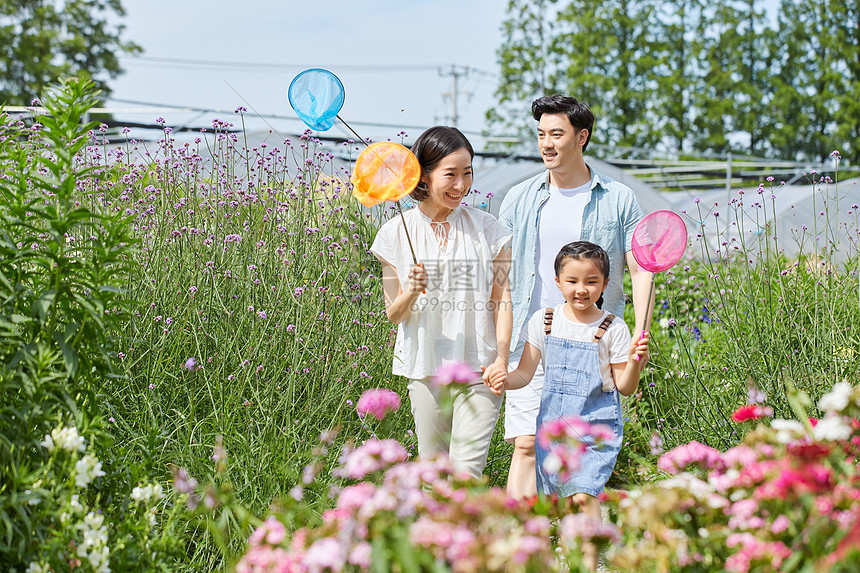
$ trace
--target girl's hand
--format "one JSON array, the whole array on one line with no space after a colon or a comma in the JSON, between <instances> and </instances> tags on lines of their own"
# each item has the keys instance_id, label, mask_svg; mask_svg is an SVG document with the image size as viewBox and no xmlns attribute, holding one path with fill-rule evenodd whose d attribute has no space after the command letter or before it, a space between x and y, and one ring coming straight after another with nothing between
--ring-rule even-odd
<instances>
[{"instance_id":1,"label":"girl's hand","mask_svg":"<svg viewBox=\"0 0 860 573\"><path fill-rule=\"evenodd\" d=\"M641 372L650 357L649 351L650 333L644 330L638 340L632 340L628 356L628 360L639 366Z\"/></svg>"},{"instance_id":2,"label":"girl's hand","mask_svg":"<svg viewBox=\"0 0 860 573\"><path fill-rule=\"evenodd\" d=\"M428 281L428 276L426 271L424 268L424 263L422 262L410 268L409 277L409 293L415 296L423 292L426 292L426 288Z\"/></svg>"},{"instance_id":3,"label":"girl's hand","mask_svg":"<svg viewBox=\"0 0 860 573\"><path fill-rule=\"evenodd\" d=\"M495 395L502 396L506 388L507 380L507 369L504 363L497 360L492 363L489 367L481 366L482 372L482 382L489 387Z\"/></svg>"}]
</instances>

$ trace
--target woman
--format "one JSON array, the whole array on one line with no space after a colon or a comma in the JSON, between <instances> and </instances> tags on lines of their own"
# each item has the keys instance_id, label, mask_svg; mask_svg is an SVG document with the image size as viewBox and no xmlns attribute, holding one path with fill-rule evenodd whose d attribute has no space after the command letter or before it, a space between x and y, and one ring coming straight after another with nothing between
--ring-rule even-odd
<instances>
[{"instance_id":1,"label":"woman","mask_svg":"<svg viewBox=\"0 0 860 573\"><path fill-rule=\"evenodd\" d=\"M487 365L485 379L497 372L506 372L512 325L512 316L508 278L510 235L491 214L460 204L471 188L473 150L468 140L457 128L438 126L425 131L411 147L421 166L421 180L411 196L419 205L381 226L370 251L381 260L387 317L398 326L392 373L406 377L421 457L429 457L445 451L456 467L480 478L487 458L489 445L502 400L479 381L481 367ZM449 362L465 362L475 374L475 383L468 386L435 384L433 376L440 367ZM406 233L407 229L420 264L414 264Z\"/></svg>"}]
</instances>

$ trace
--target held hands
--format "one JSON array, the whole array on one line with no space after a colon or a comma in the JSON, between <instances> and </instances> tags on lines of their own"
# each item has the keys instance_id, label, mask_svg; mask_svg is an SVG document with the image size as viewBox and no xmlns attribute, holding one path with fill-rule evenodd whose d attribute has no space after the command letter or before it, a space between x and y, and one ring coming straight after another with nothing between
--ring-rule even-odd
<instances>
[{"instance_id":1,"label":"held hands","mask_svg":"<svg viewBox=\"0 0 860 573\"><path fill-rule=\"evenodd\" d=\"M631 343L628 355L628 361L639 366L640 372L648 361L650 356L649 351L650 333L643 330L638 340L634 339Z\"/></svg>"},{"instance_id":2,"label":"held hands","mask_svg":"<svg viewBox=\"0 0 860 573\"><path fill-rule=\"evenodd\" d=\"M505 391L507 383L507 368L503 361L495 360L489 367L481 366L483 383L488 386L493 393L501 397Z\"/></svg>"},{"instance_id":3,"label":"held hands","mask_svg":"<svg viewBox=\"0 0 860 573\"><path fill-rule=\"evenodd\" d=\"M428 276L426 271L424 268L424 263L423 262L411 267L408 275L409 281L409 293L414 296L416 296L426 291L426 287L428 283Z\"/></svg>"}]
</instances>

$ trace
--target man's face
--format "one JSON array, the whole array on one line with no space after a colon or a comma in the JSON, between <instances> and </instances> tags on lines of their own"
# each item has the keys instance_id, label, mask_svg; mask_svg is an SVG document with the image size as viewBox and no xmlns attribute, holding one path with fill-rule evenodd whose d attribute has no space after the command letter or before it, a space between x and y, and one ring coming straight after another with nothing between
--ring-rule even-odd
<instances>
[{"instance_id":1,"label":"man's face","mask_svg":"<svg viewBox=\"0 0 860 573\"><path fill-rule=\"evenodd\" d=\"M562 113L556 114L545 114L541 116L538 126L538 145L545 167L550 170L563 166L573 158L582 155L582 146L586 140L588 132L584 129L575 130L566 114Z\"/></svg>"}]
</instances>

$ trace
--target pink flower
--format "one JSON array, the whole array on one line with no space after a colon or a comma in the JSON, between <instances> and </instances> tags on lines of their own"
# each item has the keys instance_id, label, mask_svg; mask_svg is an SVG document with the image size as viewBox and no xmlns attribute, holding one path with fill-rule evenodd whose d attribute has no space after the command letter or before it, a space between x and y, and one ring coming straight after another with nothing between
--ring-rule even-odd
<instances>
[{"instance_id":1,"label":"pink flower","mask_svg":"<svg viewBox=\"0 0 860 573\"><path fill-rule=\"evenodd\" d=\"M552 442L561 441L581 441L598 443L612 441L616 438L615 433L608 426L601 424L590 424L578 416L568 416L547 421L538 430L537 439L542 448L549 448Z\"/></svg>"},{"instance_id":2,"label":"pink flower","mask_svg":"<svg viewBox=\"0 0 860 573\"><path fill-rule=\"evenodd\" d=\"M365 391L360 398L356 406L356 411L361 415L369 415L374 417L378 420L382 420L389 411L395 411L399 409L401 402L399 395L391 390L380 388L373 388Z\"/></svg>"},{"instance_id":3,"label":"pink flower","mask_svg":"<svg viewBox=\"0 0 860 573\"><path fill-rule=\"evenodd\" d=\"M302 561L308 572L319 573L328 570L335 572L343 570L346 561L343 549L335 538L324 537L314 542L307 550Z\"/></svg>"},{"instance_id":4,"label":"pink flower","mask_svg":"<svg viewBox=\"0 0 860 573\"><path fill-rule=\"evenodd\" d=\"M579 540L587 541L594 539L610 541L616 543L620 542L620 533L617 527L613 523L604 524L602 520L587 515L583 513L577 513L575 514L569 514L563 517L559 525L559 532L562 539L572 546L578 544Z\"/></svg>"},{"instance_id":5,"label":"pink flower","mask_svg":"<svg viewBox=\"0 0 860 573\"><path fill-rule=\"evenodd\" d=\"M369 474L388 467L396 463L406 461L407 457L406 449L398 442L392 439L382 440L373 439L366 442L348 455L343 468L347 477L359 479Z\"/></svg>"},{"instance_id":6,"label":"pink flower","mask_svg":"<svg viewBox=\"0 0 860 573\"><path fill-rule=\"evenodd\" d=\"M466 363L455 361L446 361L437 369L434 381L437 386L447 386L453 384L459 384L463 385L477 382L480 378L479 374L470 366Z\"/></svg>"},{"instance_id":7,"label":"pink flower","mask_svg":"<svg viewBox=\"0 0 860 573\"><path fill-rule=\"evenodd\" d=\"M773 410L769 407L756 404L750 404L739 407L732 415L732 420L738 423L749 420L755 420L764 417L769 417L773 415Z\"/></svg>"},{"instance_id":8,"label":"pink flower","mask_svg":"<svg viewBox=\"0 0 860 573\"><path fill-rule=\"evenodd\" d=\"M790 526L790 521L786 515L780 515L774 519L771 525L771 530L773 534L778 534L786 530Z\"/></svg>"},{"instance_id":9,"label":"pink flower","mask_svg":"<svg viewBox=\"0 0 860 573\"><path fill-rule=\"evenodd\" d=\"M348 512L351 512L360 508L370 499L372 498L376 491L376 486L368 482L361 482L357 484L345 487L341 492L338 498L337 507Z\"/></svg>"},{"instance_id":10,"label":"pink flower","mask_svg":"<svg viewBox=\"0 0 860 573\"><path fill-rule=\"evenodd\" d=\"M682 471L690 464L696 464L701 466L705 469L714 469L721 470L724 465L720 452L697 441L692 441L687 444L682 445L675 448L662 455L658 461L658 468L671 474L676 474Z\"/></svg>"},{"instance_id":11,"label":"pink flower","mask_svg":"<svg viewBox=\"0 0 860 573\"><path fill-rule=\"evenodd\" d=\"M600 424L591 424L576 416L568 416L549 421L541 425L537 433L537 443L549 452L543 463L543 469L546 473L557 475L563 480L569 479L570 474L578 470L580 459L587 447L614 440L616 436L610 427Z\"/></svg>"},{"instance_id":12,"label":"pink flower","mask_svg":"<svg viewBox=\"0 0 860 573\"><path fill-rule=\"evenodd\" d=\"M349 563L365 570L370 569L371 565L371 545L365 541L361 541L354 546L350 552L348 559Z\"/></svg>"}]
</instances>

